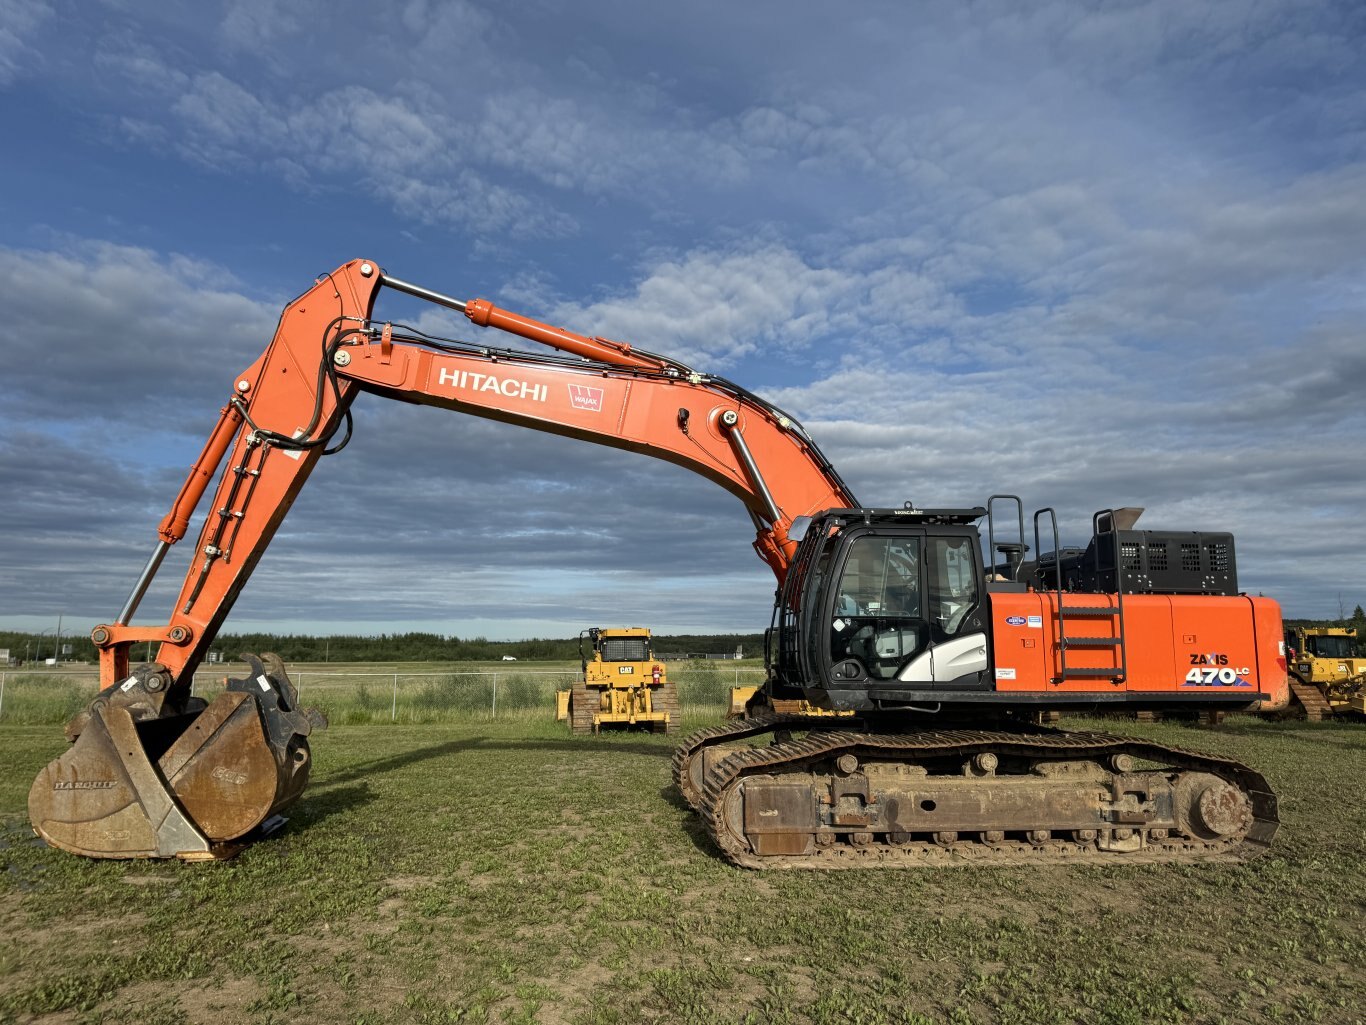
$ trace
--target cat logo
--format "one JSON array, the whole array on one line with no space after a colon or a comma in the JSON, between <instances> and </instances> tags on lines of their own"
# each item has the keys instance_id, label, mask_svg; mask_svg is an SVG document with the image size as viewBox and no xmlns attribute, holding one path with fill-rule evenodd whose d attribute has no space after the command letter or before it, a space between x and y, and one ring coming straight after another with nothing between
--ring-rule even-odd
<instances>
[{"instance_id":1,"label":"cat logo","mask_svg":"<svg viewBox=\"0 0 1366 1025\"><path fill-rule=\"evenodd\" d=\"M239 786L245 785L248 781L247 774L233 771L224 766L220 765L212 771L211 776L218 781Z\"/></svg>"}]
</instances>

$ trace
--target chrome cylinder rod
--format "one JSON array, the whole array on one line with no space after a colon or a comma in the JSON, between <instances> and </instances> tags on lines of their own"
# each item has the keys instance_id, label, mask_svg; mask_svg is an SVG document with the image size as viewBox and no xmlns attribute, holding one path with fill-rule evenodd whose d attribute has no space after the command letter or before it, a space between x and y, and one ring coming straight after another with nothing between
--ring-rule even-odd
<instances>
[{"instance_id":1,"label":"chrome cylinder rod","mask_svg":"<svg viewBox=\"0 0 1366 1025\"><path fill-rule=\"evenodd\" d=\"M128 625L139 604L156 574L170 546L166 541L159 541L116 621L117 625Z\"/></svg>"},{"instance_id":2,"label":"chrome cylinder rod","mask_svg":"<svg viewBox=\"0 0 1366 1025\"><path fill-rule=\"evenodd\" d=\"M720 421L727 438L745 470L764 507L764 514L772 525L778 523L781 518L781 513L770 491L751 454L738 426L738 416L732 411L728 411L721 416Z\"/></svg>"},{"instance_id":3,"label":"chrome cylinder rod","mask_svg":"<svg viewBox=\"0 0 1366 1025\"><path fill-rule=\"evenodd\" d=\"M466 302L390 276L386 274L380 274L380 285L465 313L467 306Z\"/></svg>"}]
</instances>

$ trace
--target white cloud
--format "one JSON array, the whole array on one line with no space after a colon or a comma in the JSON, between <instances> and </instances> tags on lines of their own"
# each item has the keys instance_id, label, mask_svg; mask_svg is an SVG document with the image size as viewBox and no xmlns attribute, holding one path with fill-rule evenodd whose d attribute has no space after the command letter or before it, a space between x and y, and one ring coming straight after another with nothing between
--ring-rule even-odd
<instances>
[{"instance_id":1,"label":"white cloud","mask_svg":"<svg viewBox=\"0 0 1366 1025\"><path fill-rule=\"evenodd\" d=\"M202 260L99 242L80 242L59 251L0 249L0 275L9 285L8 315L14 331L9 348L12 364L4 377L5 407L0 416L13 423L49 424L129 423L129 431L190 429L210 422L234 375L251 361L270 336L279 310L241 295L231 274ZM196 419L181 424L187 408Z\"/></svg>"},{"instance_id":2,"label":"white cloud","mask_svg":"<svg viewBox=\"0 0 1366 1025\"><path fill-rule=\"evenodd\" d=\"M301 19L313 20L324 13L316 4L298 0L226 0L220 26L222 37L230 46L246 50L256 50L269 46L282 38L293 36L301 30Z\"/></svg>"},{"instance_id":3,"label":"white cloud","mask_svg":"<svg viewBox=\"0 0 1366 1025\"><path fill-rule=\"evenodd\" d=\"M790 249L776 246L730 252L695 252L653 265L628 295L587 304L563 303L554 313L563 323L593 324L592 332L665 354L704 371L722 369L761 348L770 351L799 348L829 331L832 307L844 302L856 283L840 271L809 266Z\"/></svg>"},{"instance_id":4,"label":"white cloud","mask_svg":"<svg viewBox=\"0 0 1366 1025\"><path fill-rule=\"evenodd\" d=\"M45 24L55 16L53 5L45 0L0 0L0 86L8 85L20 77L27 66L38 61L38 56L31 47L31 40Z\"/></svg>"}]
</instances>

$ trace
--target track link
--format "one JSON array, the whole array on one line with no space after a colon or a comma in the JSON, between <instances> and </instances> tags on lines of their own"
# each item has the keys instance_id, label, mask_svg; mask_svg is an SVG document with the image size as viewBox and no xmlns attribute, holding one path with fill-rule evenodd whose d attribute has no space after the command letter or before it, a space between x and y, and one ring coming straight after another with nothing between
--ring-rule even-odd
<instances>
[{"instance_id":1,"label":"track link","mask_svg":"<svg viewBox=\"0 0 1366 1025\"><path fill-rule=\"evenodd\" d=\"M816 732L763 747L736 751L707 765L697 809L711 837L728 860L748 868L934 867L960 865L1159 863L1246 860L1265 851L1278 825L1275 797L1262 775L1235 761L1127 737L1023 727L1017 731L944 730L904 734L876 734L829 728L828 718ZM897 792L902 800L920 786L948 779L970 805L990 803L983 787L1049 787L1047 766L1083 766L1075 783L1062 770L1050 784L1064 800L1107 788L1145 787L1166 793L1167 819L1134 813L1132 819L1104 810L1089 828L1058 828L1041 819L1031 828L1021 828L1018 815L1004 828L932 832L910 812L899 822L889 820L874 792L866 824L833 830L834 812L811 811L840 802L833 794L858 790L858 771L870 765L911 776ZM675 775L680 784L697 775L688 765L704 746L789 726L773 717L738 730L715 728L687 738L691 748L675 755ZM997 780L915 775L918 766L958 759L966 764L982 755L1026 769ZM1190 827L1190 813L1169 811L1190 797L1212 821L1218 821L1221 800L1233 808L1236 826L1221 831ZM799 823L765 854L764 817L779 823L786 814ZM1162 768L1110 772L1102 767L1122 757L1158 763ZM803 828L813 829L803 851L780 850L801 845ZM746 807L745 785L754 786L755 808ZM882 796L883 805L895 805L895 797ZM1204 788L1182 796L1182 787ZM1170 828L1172 815L1183 828Z\"/></svg>"}]
</instances>

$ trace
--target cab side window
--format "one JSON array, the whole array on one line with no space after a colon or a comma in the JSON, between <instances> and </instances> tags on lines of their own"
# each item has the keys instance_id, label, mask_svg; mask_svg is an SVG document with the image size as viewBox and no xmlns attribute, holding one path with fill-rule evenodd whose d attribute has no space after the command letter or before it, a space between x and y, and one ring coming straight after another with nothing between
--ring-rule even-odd
<instances>
[{"instance_id":1,"label":"cab side window","mask_svg":"<svg viewBox=\"0 0 1366 1025\"><path fill-rule=\"evenodd\" d=\"M977 575L973 558L972 542L966 538L932 538L928 545L928 614L936 640L957 636L969 613L977 606L979 599Z\"/></svg>"}]
</instances>

